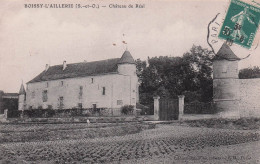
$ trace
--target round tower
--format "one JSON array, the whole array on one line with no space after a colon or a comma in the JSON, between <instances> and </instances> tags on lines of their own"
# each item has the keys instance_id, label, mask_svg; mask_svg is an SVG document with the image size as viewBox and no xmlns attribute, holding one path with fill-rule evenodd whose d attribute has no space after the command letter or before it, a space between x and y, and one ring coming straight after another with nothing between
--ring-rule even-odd
<instances>
[{"instance_id":1,"label":"round tower","mask_svg":"<svg viewBox=\"0 0 260 164\"><path fill-rule=\"evenodd\" d=\"M19 91L18 102L18 110L24 110L25 108L25 99L26 93L24 87L24 86L22 83Z\"/></svg>"},{"instance_id":2,"label":"round tower","mask_svg":"<svg viewBox=\"0 0 260 164\"><path fill-rule=\"evenodd\" d=\"M240 117L239 108L239 90L238 69L238 61L240 60L233 52L228 45L224 43L216 55L213 62L213 99L216 109L222 118L223 117L232 118L236 118Z\"/></svg>"},{"instance_id":3,"label":"round tower","mask_svg":"<svg viewBox=\"0 0 260 164\"><path fill-rule=\"evenodd\" d=\"M122 56L118 62L118 70L119 74L128 75L136 75L136 65L134 60L132 56L128 50L126 50L123 54Z\"/></svg>"},{"instance_id":4,"label":"round tower","mask_svg":"<svg viewBox=\"0 0 260 164\"><path fill-rule=\"evenodd\" d=\"M126 101L128 105L131 105L136 106L136 103L139 102L139 98L138 79L136 72L136 65L135 61L132 56L128 50L126 50L123 54L121 58L119 60L117 64L118 68L118 73L121 75L125 76L125 79L129 79L129 83L130 87L129 86L129 91L126 92L126 94L129 93L129 99Z\"/></svg>"}]
</instances>

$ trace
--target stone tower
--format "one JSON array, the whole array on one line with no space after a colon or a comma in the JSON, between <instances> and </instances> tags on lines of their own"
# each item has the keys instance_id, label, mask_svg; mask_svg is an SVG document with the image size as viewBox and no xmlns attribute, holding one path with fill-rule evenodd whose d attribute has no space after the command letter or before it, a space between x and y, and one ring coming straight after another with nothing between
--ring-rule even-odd
<instances>
[{"instance_id":1,"label":"stone tower","mask_svg":"<svg viewBox=\"0 0 260 164\"><path fill-rule=\"evenodd\" d=\"M138 102L139 102L139 91L138 78L136 72L136 64L131 54L127 49L123 54L121 58L120 59L117 64L118 64L118 73L129 77L131 78L131 93L130 97L136 97L136 99L135 100L131 99L131 104L134 105Z\"/></svg>"},{"instance_id":2,"label":"stone tower","mask_svg":"<svg viewBox=\"0 0 260 164\"><path fill-rule=\"evenodd\" d=\"M25 98L26 94L25 89L23 84L22 83L19 91L18 102L18 110L24 110L25 108Z\"/></svg>"},{"instance_id":3,"label":"stone tower","mask_svg":"<svg viewBox=\"0 0 260 164\"><path fill-rule=\"evenodd\" d=\"M238 61L241 60L237 57L226 43L224 43L217 53L214 59L213 64L213 100L215 104L216 109L220 115L221 117L232 118L236 118L240 117L239 108L239 90L238 69Z\"/></svg>"},{"instance_id":4,"label":"stone tower","mask_svg":"<svg viewBox=\"0 0 260 164\"><path fill-rule=\"evenodd\" d=\"M132 56L128 50L126 50L123 54L119 61L118 62L118 71L120 74L127 75L136 75L136 65L134 60Z\"/></svg>"}]
</instances>

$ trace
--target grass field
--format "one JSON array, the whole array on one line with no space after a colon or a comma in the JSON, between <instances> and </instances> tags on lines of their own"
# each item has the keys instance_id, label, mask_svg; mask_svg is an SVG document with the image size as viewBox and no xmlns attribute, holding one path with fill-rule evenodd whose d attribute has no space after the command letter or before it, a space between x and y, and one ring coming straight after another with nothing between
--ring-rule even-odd
<instances>
[{"instance_id":1,"label":"grass field","mask_svg":"<svg viewBox=\"0 0 260 164\"><path fill-rule=\"evenodd\" d=\"M1 143L0 154L4 154L0 158L0 163L78 163L175 163L201 163L213 163L210 161L215 161L215 163L259 163L258 158L254 153L259 151L256 146L251 146L259 143L260 137L259 131L255 130L234 130L207 128L180 126L178 124L156 125L156 128L147 124L134 124L132 123L119 125L113 124L108 127L113 128L117 128L126 130L124 134L120 131L110 131L108 136L85 137L86 132L83 130L96 129L97 132L98 129L107 128L102 125L91 125L94 127L85 128L87 124L70 125L63 125L58 125L50 126L54 135L58 134L57 129L62 129L71 135L71 133L78 133L78 136L83 136L76 139L72 138L66 138L50 141L42 140L26 142L16 142L10 141ZM8 129L19 130L23 132L28 130L31 133L37 133L37 131L32 132L32 129L37 129L43 131L41 126L48 126L46 125L27 125L23 128L22 125L4 125L10 127L1 128L1 135L11 133ZM140 126L135 132L129 129ZM71 131L71 128L78 129L82 131ZM243 147L248 151L237 150ZM222 150L226 153L221 154ZM241 151L243 154L239 154Z\"/></svg>"}]
</instances>

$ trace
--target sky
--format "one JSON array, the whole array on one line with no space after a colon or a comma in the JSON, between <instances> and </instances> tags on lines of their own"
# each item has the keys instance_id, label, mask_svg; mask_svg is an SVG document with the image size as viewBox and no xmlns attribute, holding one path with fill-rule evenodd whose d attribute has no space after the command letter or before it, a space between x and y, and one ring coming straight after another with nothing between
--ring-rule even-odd
<instances>
[{"instance_id":1,"label":"sky","mask_svg":"<svg viewBox=\"0 0 260 164\"><path fill-rule=\"evenodd\" d=\"M24 84L32 79L44 70L46 64L55 65L62 64L65 59L69 63L74 63L86 61L94 61L112 58L120 58L126 48L126 45L122 43L123 40L127 42L127 47L134 58L145 60L149 57L162 56L181 56L186 52L188 52L193 45L200 45L205 48L210 48L207 43L208 25L211 20L220 12L219 19L223 19L230 2L229 0L175 0L171 1L165 0L123 0L119 1L111 0L0 0L0 90L7 92L18 92L22 81ZM239 62L239 68L256 66L260 66L260 48L256 48L251 51L234 45L234 51L238 57L244 57L251 53L250 57ZM47 8L24 8L25 4L74 4L74 8L69 9ZM144 4L146 8L109 8L109 4L125 5L134 4ZM75 4L87 5L92 4L106 5L106 8L92 9L94 8L75 8ZM215 46L216 52L219 47Z\"/></svg>"}]
</instances>

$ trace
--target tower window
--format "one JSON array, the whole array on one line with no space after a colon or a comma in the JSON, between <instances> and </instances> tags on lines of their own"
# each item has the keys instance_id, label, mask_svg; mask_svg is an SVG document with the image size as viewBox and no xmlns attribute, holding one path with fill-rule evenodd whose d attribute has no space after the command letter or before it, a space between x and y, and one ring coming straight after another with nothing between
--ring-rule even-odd
<instances>
[{"instance_id":1,"label":"tower window","mask_svg":"<svg viewBox=\"0 0 260 164\"><path fill-rule=\"evenodd\" d=\"M135 104L136 102L135 103L135 98L132 98L132 103Z\"/></svg>"},{"instance_id":2,"label":"tower window","mask_svg":"<svg viewBox=\"0 0 260 164\"><path fill-rule=\"evenodd\" d=\"M102 95L105 95L105 87L102 87Z\"/></svg>"}]
</instances>

